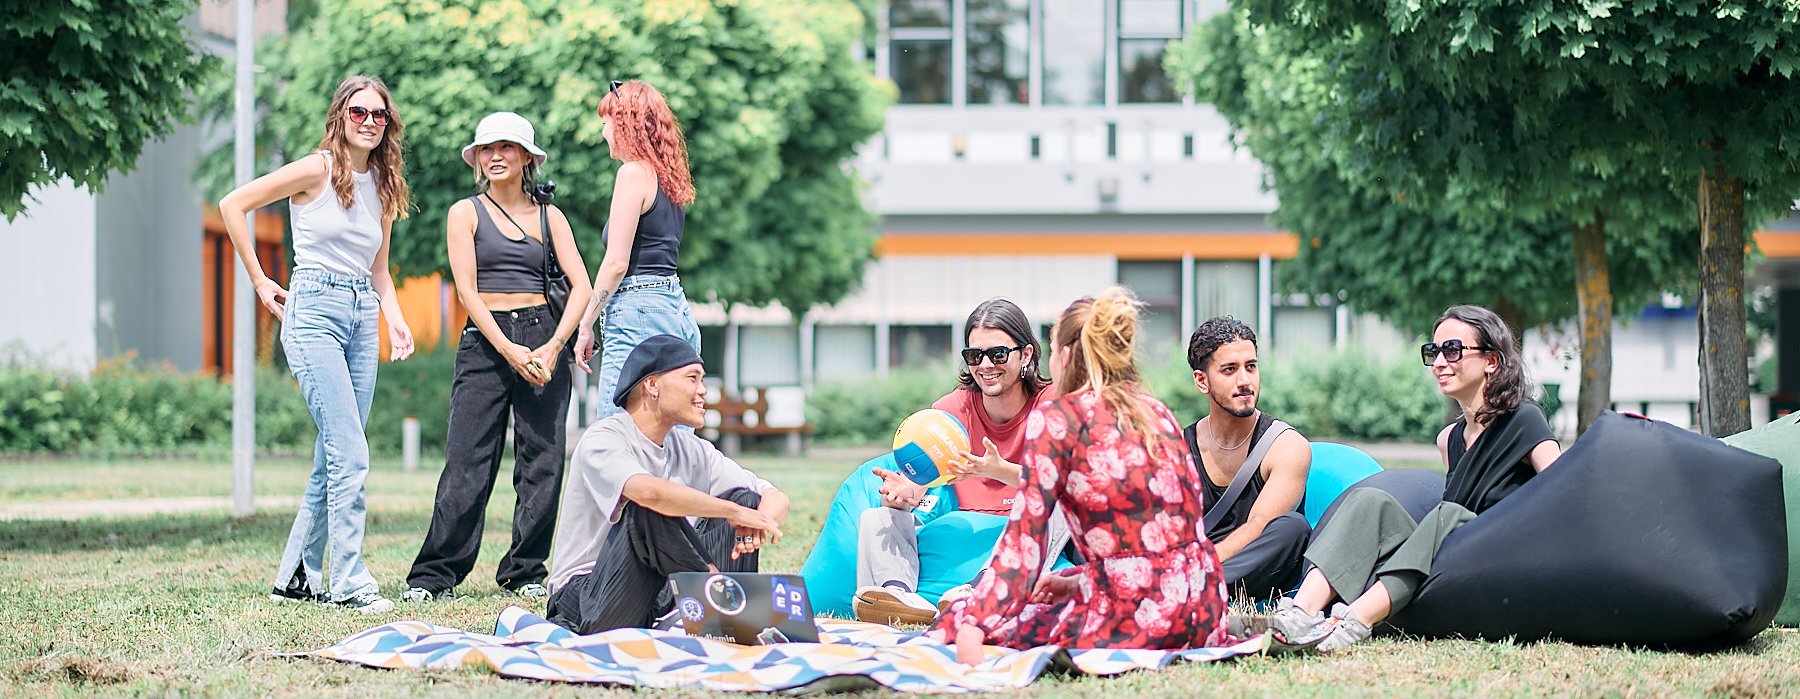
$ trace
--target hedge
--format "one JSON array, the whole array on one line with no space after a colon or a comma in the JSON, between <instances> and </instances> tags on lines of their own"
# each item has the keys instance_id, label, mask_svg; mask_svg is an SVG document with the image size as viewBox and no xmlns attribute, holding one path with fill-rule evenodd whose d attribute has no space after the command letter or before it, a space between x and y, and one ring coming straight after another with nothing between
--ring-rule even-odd
<instances>
[{"instance_id":1,"label":"hedge","mask_svg":"<svg viewBox=\"0 0 1800 699\"><path fill-rule=\"evenodd\" d=\"M230 382L208 373L187 373L126 358L103 362L86 376L20 363L0 364L0 454L122 452L147 452L230 447L233 391ZM368 432L372 450L385 455L401 450L401 419L410 415L421 419L421 443L428 448L442 446L446 431L454 350L430 348L405 361L380 365ZM256 411L257 447L263 451L309 453L317 432L295 381L285 369L264 364L257 368Z\"/></svg>"},{"instance_id":2,"label":"hedge","mask_svg":"<svg viewBox=\"0 0 1800 699\"><path fill-rule=\"evenodd\" d=\"M1423 367L1410 356L1385 358L1351 350L1304 355L1303 359L1264 357L1260 408L1284 420L1310 438L1342 440L1431 442L1445 423L1445 401ZM807 414L820 440L842 443L887 443L901 419L930 404L955 386L956 368L952 362L921 368L893 370L887 377L818 384L808 401ZM1205 416L1211 403L1195 389L1184 356L1144 367L1146 383L1184 423Z\"/></svg>"}]
</instances>

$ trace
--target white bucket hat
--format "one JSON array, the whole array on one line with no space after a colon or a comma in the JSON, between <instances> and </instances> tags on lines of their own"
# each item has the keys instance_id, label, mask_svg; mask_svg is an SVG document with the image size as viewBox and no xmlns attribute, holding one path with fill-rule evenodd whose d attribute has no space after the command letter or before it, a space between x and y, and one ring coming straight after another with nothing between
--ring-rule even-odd
<instances>
[{"instance_id":1,"label":"white bucket hat","mask_svg":"<svg viewBox=\"0 0 1800 699\"><path fill-rule=\"evenodd\" d=\"M496 112L485 117L477 124L475 139L461 150L463 160L473 168L478 168L475 162L475 149L480 146L503 141L516 143L533 156L537 165L541 166L547 158L546 153L534 144L534 130L530 122L518 114L511 112Z\"/></svg>"}]
</instances>

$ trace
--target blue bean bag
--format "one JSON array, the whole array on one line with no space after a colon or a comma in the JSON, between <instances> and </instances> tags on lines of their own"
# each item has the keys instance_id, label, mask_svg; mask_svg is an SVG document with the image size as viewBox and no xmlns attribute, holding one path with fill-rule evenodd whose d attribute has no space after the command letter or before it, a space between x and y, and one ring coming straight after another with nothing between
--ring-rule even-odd
<instances>
[{"instance_id":1,"label":"blue bean bag","mask_svg":"<svg viewBox=\"0 0 1800 699\"><path fill-rule=\"evenodd\" d=\"M853 618L851 603L856 586L857 558L857 532L860 515L868 508L881 506L879 492L880 480L870 472L874 468L897 470L892 453L886 453L861 465L845 479L833 499L822 530L801 571L816 613ZM927 575L936 572L940 578L952 551L961 551L981 545L978 540L945 547L949 551L933 550L945 543L934 538L927 544L926 532L921 531L921 594L934 601L944 590L967 581L968 577L950 583ZM928 497L936 495L936 502L915 512L915 521L928 523L948 514L956 513L957 501L953 487L941 486L927 491ZM999 534L999 526L995 526L969 576L980 569ZM986 531L967 523L957 525L975 535ZM987 515L1003 526L1004 518ZM932 560L932 568L926 568L926 557ZM932 594L925 591L928 581ZM953 564L949 568L967 567ZM975 558L972 554L960 558Z\"/></svg>"},{"instance_id":2,"label":"blue bean bag","mask_svg":"<svg viewBox=\"0 0 1800 699\"><path fill-rule=\"evenodd\" d=\"M1581 643L1710 649L1740 643L1766 628L1781 605L1788 575L1788 546L1780 463L1668 424L1607 412L1547 470L1446 538L1431 571L1412 603L1390 619L1401 630L1426 637L1459 636L1525 641L1552 638Z\"/></svg>"},{"instance_id":3,"label":"blue bean bag","mask_svg":"<svg viewBox=\"0 0 1800 699\"><path fill-rule=\"evenodd\" d=\"M1312 460L1301 510L1310 524L1316 528L1324 513L1344 491L1365 478L1382 471L1381 466L1367 454L1349 445L1326 442L1311 442Z\"/></svg>"}]
</instances>

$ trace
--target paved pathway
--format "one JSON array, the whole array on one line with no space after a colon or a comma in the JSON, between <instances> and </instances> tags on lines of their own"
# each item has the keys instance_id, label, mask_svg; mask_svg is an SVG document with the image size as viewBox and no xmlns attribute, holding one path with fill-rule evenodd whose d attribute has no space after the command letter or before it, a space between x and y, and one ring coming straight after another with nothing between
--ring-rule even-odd
<instances>
[{"instance_id":1,"label":"paved pathway","mask_svg":"<svg viewBox=\"0 0 1800 699\"><path fill-rule=\"evenodd\" d=\"M43 501L0 505L0 520L54 519L63 520L222 511L230 511L231 497L194 497L129 498L94 500ZM292 509L298 507L299 497L258 497L254 503L259 509L278 508Z\"/></svg>"}]
</instances>

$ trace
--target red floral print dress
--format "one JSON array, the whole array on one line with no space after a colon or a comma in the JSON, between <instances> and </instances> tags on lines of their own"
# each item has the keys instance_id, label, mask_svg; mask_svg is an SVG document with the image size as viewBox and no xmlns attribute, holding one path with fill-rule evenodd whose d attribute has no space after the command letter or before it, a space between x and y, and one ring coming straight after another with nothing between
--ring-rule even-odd
<instances>
[{"instance_id":1,"label":"red floral print dress","mask_svg":"<svg viewBox=\"0 0 1800 699\"><path fill-rule=\"evenodd\" d=\"M1021 649L1050 644L1070 648L1180 649L1233 643L1226 629L1227 599L1221 564L1204 532L1199 475L1170 410L1150 395L1138 395L1149 418L1149 435L1124 434L1113 411L1092 390L1041 402L1027 418L1027 448L1020 479L1020 495L994 551L991 575L984 575L969 598L959 601L942 614L927 634L942 643L953 643L958 628L966 623L984 630L987 643ZM1063 503L1073 520L1076 546L1088 562L1056 573L1075 577L1080 591L1066 601L1050 605L1027 602L1036 583L1044 546L1053 503Z\"/></svg>"}]
</instances>

